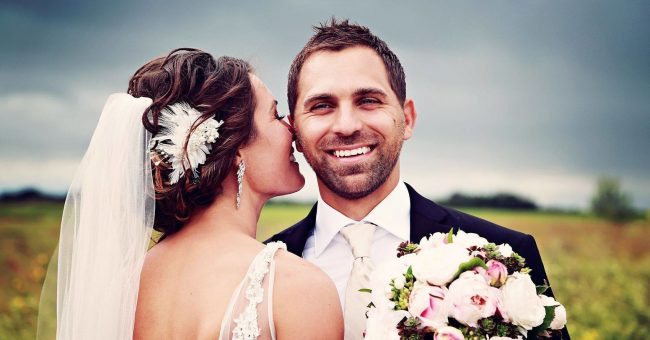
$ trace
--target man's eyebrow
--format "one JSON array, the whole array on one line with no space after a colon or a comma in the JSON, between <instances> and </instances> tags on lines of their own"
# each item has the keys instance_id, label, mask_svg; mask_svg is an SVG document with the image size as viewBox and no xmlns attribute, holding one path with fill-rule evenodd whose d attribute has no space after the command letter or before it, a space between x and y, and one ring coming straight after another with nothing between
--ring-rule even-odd
<instances>
[{"instance_id":1,"label":"man's eyebrow","mask_svg":"<svg viewBox=\"0 0 650 340\"><path fill-rule=\"evenodd\" d=\"M304 107L311 103L316 101L323 100L332 100L334 97L334 95L329 93L319 93L321 94L317 94L307 97L303 103Z\"/></svg>"},{"instance_id":2,"label":"man's eyebrow","mask_svg":"<svg viewBox=\"0 0 650 340\"><path fill-rule=\"evenodd\" d=\"M378 95L383 97L387 97L387 94L382 90L378 88L370 87L366 87L368 88L361 88L354 91L354 97L358 97L366 95Z\"/></svg>"}]
</instances>

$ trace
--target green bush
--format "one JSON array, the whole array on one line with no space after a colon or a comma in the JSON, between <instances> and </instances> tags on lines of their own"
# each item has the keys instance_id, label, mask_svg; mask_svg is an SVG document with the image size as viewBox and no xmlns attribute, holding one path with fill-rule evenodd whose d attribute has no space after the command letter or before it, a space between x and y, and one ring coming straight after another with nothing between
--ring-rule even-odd
<instances>
[{"instance_id":1,"label":"green bush","mask_svg":"<svg viewBox=\"0 0 650 340\"><path fill-rule=\"evenodd\" d=\"M621 190L620 182L617 179L609 177L603 177L598 180L596 193L591 202L591 209L595 215L621 225L641 217L640 213L634 209L631 198Z\"/></svg>"}]
</instances>

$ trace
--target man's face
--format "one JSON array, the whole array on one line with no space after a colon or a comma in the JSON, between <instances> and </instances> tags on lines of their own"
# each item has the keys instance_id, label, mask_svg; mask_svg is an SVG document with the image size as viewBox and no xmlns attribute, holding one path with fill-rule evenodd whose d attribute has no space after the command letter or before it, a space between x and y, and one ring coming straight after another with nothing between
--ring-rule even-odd
<instances>
[{"instance_id":1,"label":"man's face","mask_svg":"<svg viewBox=\"0 0 650 340\"><path fill-rule=\"evenodd\" d=\"M414 117L412 102L408 101L409 113L405 115L405 111L391 87L382 59L372 49L365 47L352 47L339 51L323 51L312 54L303 65L298 82L298 97L292 121L296 130L298 150L302 152L317 175L319 181L334 193L347 199L356 199L364 197L376 190L392 175L399 176L398 160L403 141L411 137Z\"/></svg>"}]
</instances>

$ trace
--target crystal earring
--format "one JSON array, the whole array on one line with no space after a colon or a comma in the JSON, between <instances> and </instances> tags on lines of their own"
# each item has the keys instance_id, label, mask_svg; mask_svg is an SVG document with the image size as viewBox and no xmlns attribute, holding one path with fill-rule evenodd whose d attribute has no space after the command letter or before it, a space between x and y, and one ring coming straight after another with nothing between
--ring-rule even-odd
<instances>
[{"instance_id":1,"label":"crystal earring","mask_svg":"<svg viewBox=\"0 0 650 340\"><path fill-rule=\"evenodd\" d=\"M243 177L245 170L245 165L243 160L241 160L238 167L237 175L238 189L236 197L236 207L239 208L241 203L241 195L243 187Z\"/></svg>"}]
</instances>

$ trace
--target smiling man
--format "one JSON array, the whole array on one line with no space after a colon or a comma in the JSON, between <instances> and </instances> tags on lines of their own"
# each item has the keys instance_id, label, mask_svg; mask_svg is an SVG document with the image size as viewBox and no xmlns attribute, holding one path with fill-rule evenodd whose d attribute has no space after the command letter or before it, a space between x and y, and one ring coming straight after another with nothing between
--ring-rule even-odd
<instances>
[{"instance_id":1,"label":"smiling man","mask_svg":"<svg viewBox=\"0 0 650 340\"><path fill-rule=\"evenodd\" d=\"M288 88L290 116L296 135L296 146L316 173L320 197L306 218L270 239L284 241L289 251L301 256L322 268L336 284L344 311L346 339L362 339L365 325L365 308L369 301L369 294L358 292L359 288L368 287L368 276L375 266L395 257L397 246L405 240L419 242L421 238L435 232L447 232L452 228L476 233L497 244L508 243L521 255L525 257L535 283L540 284L547 280L542 261L533 237L439 205L423 197L401 180L399 159L402 144L412 136L417 115L413 100L406 98L406 87L404 71L398 59L385 43L363 26L333 20L315 29L316 33L295 58L290 69ZM569 339L565 327L564 338Z\"/></svg>"}]
</instances>

